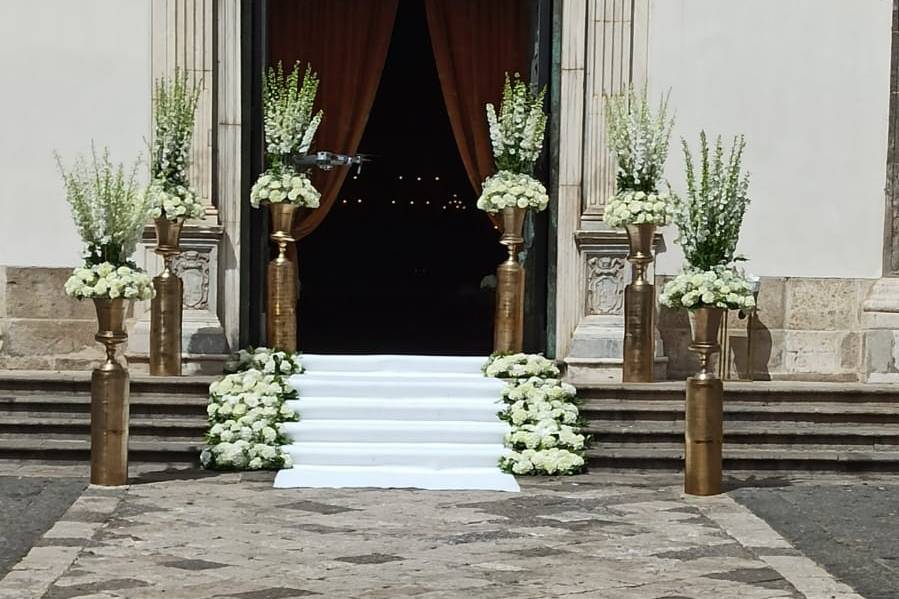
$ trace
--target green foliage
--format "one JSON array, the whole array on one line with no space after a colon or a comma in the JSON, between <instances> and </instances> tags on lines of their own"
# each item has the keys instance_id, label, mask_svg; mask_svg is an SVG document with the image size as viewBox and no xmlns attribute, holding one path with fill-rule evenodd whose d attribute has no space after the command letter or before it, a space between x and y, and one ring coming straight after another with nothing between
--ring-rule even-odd
<instances>
[{"instance_id":1,"label":"green foliage","mask_svg":"<svg viewBox=\"0 0 899 599\"><path fill-rule=\"evenodd\" d=\"M687 184L686 198L681 202L674 219L680 230L678 243L682 246L686 261L694 268L704 271L711 270L715 267L730 264L739 258L734 256L745 211L749 203L748 194L749 175L742 170L741 164L745 142L743 136L736 136L726 157L721 137L717 137L714 149L710 149L704 130L700 135L700 158L698 174L695 167L693 157L686 140L682 140L686 168Z\"/></svg>"},{"instance_id":2,"label":"green foliage","mask_svg":"<svg viewBox=\"0 0 899 599\"><path fill-rule=\"evenodd\" d=\"M528 84L516 73L511 77L506 73L500 110L497 115L493 104L487 104L486 108L490 135L497 170L532 175L534 166L541 153L547 117L543 109L546 87L532 94Z\"/></svg>"},{"instance_id":3,"label":"green foliage","mask_svg":"<svg viewBox=\"0 0 899 599\"><path fill-rule=\"evenodd\" d=\"M313 115L313 107L319 84L319 78L312 70L311 65L307 65L301 82L300 66L297 62L290 72L286 74L280 61L276 67L270 67L263 80L263 96L264 124L267 156L271 165L276 170L287 154L304 154L309 151L316 131L323 117L323 111L319 111Z\"/></svg>"},{"instance_id":4,"label":"green foliage","mask_svg":"<svg viewBox=\"0 0 899 599\"><path fill-rule=\"evenodd\" d=\"M66 170L60 156L56 154L57 163L64 180L66 194L76 226L86 246L85 257L87 264L99 264L106 262L116 266L130 264L129 258L133 253L141 236L148 213L148 202L146 196L136 183L139 160L128 171L123 163L113 164L105 147L99 156L92 144L90 160L78 155L71 170Z\"/></svg>"},{"instance_id":5,"label":"green foliage","mask_svg":"<svg viewBox=\"0 0 899 599\"><path fill-rule=\"evenodd\" d=\"M159 78L155 84L153 100L154 132L151 156L151 178L165 185L166 189L178 186L188 187L187 172L189 165L191 144L194 126L195 114L201 86L195 86L189 81L187 72L176 68L174 75L171 79Z\"/></svg>"}]
</instances>

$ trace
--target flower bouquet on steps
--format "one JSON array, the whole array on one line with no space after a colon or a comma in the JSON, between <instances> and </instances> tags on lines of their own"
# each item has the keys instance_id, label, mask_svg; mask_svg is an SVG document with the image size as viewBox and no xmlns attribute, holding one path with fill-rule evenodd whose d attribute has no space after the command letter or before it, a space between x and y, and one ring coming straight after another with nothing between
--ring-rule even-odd
<instances>
[{"instance_id":1,"label":"flower bouquet on steps","mask_svg":"<svg viewBox=\"0 0 899 599\"><path fill-rule=\"evenodd\" d=\"M67 170L57 154L57 161L64 180L67 200L70 204L75 224L84 243L83 264L75 269L65 284L65 293L77 299L114 300L147 300L153 297L153 288L149 277L130 260L143 230L148 210L147 196L136 184L137 162L128 172L123 164L112 164L107 148L99 154L92 148L90 159L79 156L71 169Z\"/></svg>"},{"instance_id":2,"label":"flower bouquet on steps","mask_svg":"<svg viewBox=\"0 0 899 599\"><path fill-rule=\"evenodd\" d=\"M190 162L190 153L196 110L200 89L191 84L185 71L178 69L170 80L162 79L157 80L153 96L154 134L151 149L151 182L148 189L151 217L155 219L163 218L172 221L182 221L186 219L198 219L204 216L204 207L190 186L187 173Z\"/></svg>"},{"instance_id":3,"label":"flower bouquet on steps","mask_svg":"<svg viewBox=\"0 0 899 599\"><path fill-rule=\"evenodd\" d=\"M674 119L668 117L668 98L663 97L655 114L649 104L646 89L640 95L631 87L623 95L606 97L605 107L610 149L616 160L616 194L606 202L604 220L609 226L617 228L629 225L644 224L663 226L670 222L673 214L673 201L670 194L659 191L659 184L662 180Z\"/></svg>"},{"instance_id":4,"label":"flower bouquet on steps","mask_svg":"<svg viewBox=\"0 0 899 599\"><path fill-rule=\"evenodd\" d=\"M291 154L306 154L311 147L317 130L323 117L322 109L313 114L313 107L319 83L318 77L308 64L301 82L299 63L295 64L290 73L286 75L280 62L276 67L270 67L263 82L263 103L267 169L257 180L252 188L250 198L252 205L258 208L261 204L287 202L300 207L317 208L321 197L305 173L298 172L284 161Z\"/></svg>"},{"instance_id":5,"label":"flower bouquet on steps","mask_svg":"<svg viewBox=\"0 0 899 599\"><path fill-rule=\"evenodd\" d=\"M540 212L547 207L549 199L543 184L532 176L535 163L541 154L547 117L543 109L545 87L535 94L531 93L528 86L517 73L512 77L506 76L499 115L492 104L487 104L486 108L490 137L497 173L487 178L483 183L481 195L477 202L477 207L489 213L498 213L507 208L534 209Z\"/></svg>"},{"instance_id":6,"label":"flower bouquet on steps","mask_svg":"<svg viewBox=\"0 0 899 599\"><path fill-rule=\"evenodd\" d=\"M659 300L665 306L693 311L703 308L751 310L755 305L752 283L734 265L743 258L735 254L741 226L748 203L748 175L742 170L741 163L745 142L742 136L735 137L726 158L720 135L716 141L714 149L710 152L705 132L700 135L700 165L697 174L688 144L683 142L687 179L686 197L675 214L675 221L679 229L679 236L676 241L683 249L685 264L683 271L666 284Z\"/></svg>"},{"instance_id":7,"label":"flower bouquet on steps","mask_svg":"<svg viewBox=\"0 0 899 599\"><path fill-rule=\"evenodd\" d=\"M298 394L287 382L287 376L304 372L298 356L267 348L240 350L237 371L211 384L208 408L209 429L206 435L207 446L200 455L203 468L226 470L255 470L289 468L293 465L290 455L281 448L289 442L283 432L283 422L297 422L301 417L285 402L297 398Z\"/></svg>"}]
</instances>

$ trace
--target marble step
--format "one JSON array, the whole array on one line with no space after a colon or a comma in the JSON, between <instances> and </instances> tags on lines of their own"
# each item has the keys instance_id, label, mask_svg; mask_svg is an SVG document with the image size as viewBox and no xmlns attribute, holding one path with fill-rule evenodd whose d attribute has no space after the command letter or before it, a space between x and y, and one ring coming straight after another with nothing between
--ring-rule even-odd
<instances>
[{"instance_id":1,"label":"marble step","mask_svg":"<svg viewBox=\"0 0 899 599\"><path fill-rule=\"evenodd\" d=\"M300 360L309 373L330 372L370 373L375 372L402 373L425 373L464 374L479 375L483 365L488 358L484 356L434 356L412 355L338 355L304 354Z\"/></svg>"},{"instance_id":2,"label":"marble step","mask_svg":"<svg viewBox=\"0 0 899 599\"><path fill-rule=\"evenodd\" d=\"M472 467L495 468L499 459L508 452L500 443L442 443L434 442L416 443L314 442L295 442L284 447L297 465L312 465L325 467L344 466L368 467L375 466L401 466L418 467L434 469Z\"/></svg>"},{"instance_id":3,"label":"marble step","mask_svg":"<svg viewBox=\"0 0 899 599\"><path fill-rule=\"evenodd\" d=\"M420 467L371 466L365 467L343 466L310 466L298 465L292 468L279 471L274 482L274 488L308 487L317 488L415 488L433 490L485 490L515 492L520 491L514 476L500 472L496 467L472 467L436 470Z\"/></svg>"},{"instance_id":4,"label":"marble step","mask_svg":"<svg viewBox=\"0 0 899 599\"><path fill-rule=\"evenodd\" d=\"M453 397L437 398L426 401L415 399L383 399L359 397L303 397L287 402L289 406L300 413L303 420L343 420L364 419L435 421L492 421L503 406L497 398L457 398Z\"/></svg>"},{"instance_id":5,"label":"marble step","mask_svg":"<svg viewBox=\"0 0 899 599\"><path fill-rule=\"evenodd\" d=\"M481 377L476 377L464 380L443 381L430 378L407 378L361 375L351 377L340 375L296 375L289 378L289 384L298 391L301 397L352 397L394 399L406 398L427 401L433 399L443 400L448 397L498 399L504 384L498 380Z\"/></svg>"},{"instance_id":6,"label":"marble step","mask_svg":"<svg viewBox=\"0 0 899 599\"><path fill-rule=\"evenodd\" d=\"M338 419L334 420L302 420L298 422L284 423L283 430L291 440L301 442L414 443L450 443L455 444L502 443L503 437L509 429L507 423L497 420L484 422L462 421L411 421L389 420L355 420Z\"/></svg>"}]
</instances>

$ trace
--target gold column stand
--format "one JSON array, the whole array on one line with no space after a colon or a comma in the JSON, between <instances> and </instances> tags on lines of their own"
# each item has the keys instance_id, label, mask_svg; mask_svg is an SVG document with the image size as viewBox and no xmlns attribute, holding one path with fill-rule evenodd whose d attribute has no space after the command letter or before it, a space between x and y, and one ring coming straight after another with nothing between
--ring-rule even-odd
<instances>
[{"instance_id":1,"label":"gold column stand","mask_svg":"<svg viewBox=\"0 0 899 599\"><path fill-rule=\"evenodd\" d=\"M523 351L525 269L517 260L518 251L523 242L522 232L527 209L521 208L506 208L501 212L503 233L500 243L507 247L508 255L507 260L500 264L497 270L496 305L494 335L494 351L498 353L517 353Z\"/></svg>"},{"instance_id":2,"label":"gold column stand","mask_svg":"<svg viewBox=\"0 0 899 599\"><path fill-rule=\"evenodd\" d=\"M724 310L716 308L700 308L691 314L691 323L693 331L693 341L689 349L699 354L701 372L687 379L686 387L685 448L685 493L692 495L705 496L721 494L723 427L723 384L711 367L711 356L720 351L718 332Z\"/></svg>"},{"instance_id":3,"label":"gold column stand","mask_svg":"<svg viewBox=\"0 0 899 599\"><path fill-rule=\"evenodd\" d=\"M173 259L180 254L180 236L184 221L181 217L174 222L162 217L155 220L155 225L157 236L157 245L155 252L164 258L164 270L152 280L156 293L151 303L150 342L150 374L156 376L178 376L182 375L181 355L183 285L181 280L171 269Z\"/></svg>"},{"instance_id":4,"label":"gold column stand","mask_svg":"<svg viewBox=\"0 0 899 599\"><path fill-rule=\"evenodd\" d=\"M626 382L654 382L654 331L655 291L654 286L645 277L647 266L653 262L652 248L656 226L652 224L626 225L630 249L628 259L632 264L632 281L625 289L624 323L625 325L622 380Z\"/></svg>"},{"instance_id":5,"label":"gold column stand","mask_svg":"<svg viewBox=\"0 0 899 599\"><path fill-rule=\"evenodd\" d=\"M270 347L289 352L297 352L297 267L286 255L287 244L295 241L291 234L296 205L288 202L269 203L273 232L270 237L278 246L278 256L269 263L267 270L267 342Z\"/></svg>"},{"instance_id":6,"label":"gold column stand","mask_svg":"<svg viewBox=\"0 0 899 599\"><path fill-rule=\"evenodd\" d=\"M106 357L105 362L93 371L91 381L91 484L107 486L126 485L128 478L129 390L129 375L127 369L117 360L115 347L128 339L124 329L126 300L120 299L94 299L99 325L95 339L105 345Z\"/></svg>"}]
</instances>

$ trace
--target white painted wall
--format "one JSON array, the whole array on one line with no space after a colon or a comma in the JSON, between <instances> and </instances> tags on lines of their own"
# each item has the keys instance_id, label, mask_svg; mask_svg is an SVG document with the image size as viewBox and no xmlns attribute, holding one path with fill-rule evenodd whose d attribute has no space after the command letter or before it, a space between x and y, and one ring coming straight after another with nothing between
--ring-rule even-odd
<instances>
[{"instance_id":1,"label":"white painted wall","mask_svg":"<svg viewBox=\"0 0 899 599\"><path fill-rule=\"evenodd\" d=\"M0 198L0 265L33 266L73 266L80 261L81 243L71 219L60 176L52 154L56 149L69 164L77 153L89 152L91 140L109 147L115 161L132 161L145 150L150 134L150 0L2 0L0 8Z\"/></svg>"},{"instance_id":2,"label":"white painted wall","mask_svg":"<svg viewBox=\"0 0 899 599\"><path fill-rule=\"evenodd\" d=\"M747 139L746 164L751 174L751 200L738 250L751 259L746 268L757 274L769 276L838 277L880 277L882 266L892 0L651 0L649 75L651 90L657 94L669 88L677 117L667 175L676 191L684 188L683 162L679 138L685 135L695 149L700 129L729 136L742 132ZM659 272L671 274L681 267L682 255L668 233L669 251L659 257Z\"/></svg>"}]
</instances>

